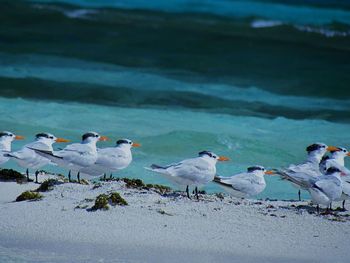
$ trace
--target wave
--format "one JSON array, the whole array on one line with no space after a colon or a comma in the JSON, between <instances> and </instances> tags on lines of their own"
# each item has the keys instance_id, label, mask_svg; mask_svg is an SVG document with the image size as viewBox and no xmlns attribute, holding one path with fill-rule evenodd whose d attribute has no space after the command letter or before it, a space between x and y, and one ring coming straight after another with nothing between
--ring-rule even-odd
<instances>
[{"instance_id":1,"label":"wave","mask_svg":"<svg viewBox=\"0 0 350 263\"><path fill-rule=\"evenodd\" d=\"M55 3L59 2L93 8L99 8L108 7L130 9L159 10L158 11L186 13L184 12L204 13L230 17L238 17L238 18L255 16L267 19L276 20L291 23L300 24L319 25L337 22L344 23L350 25L350 11L339 9L333 7L325 8L314 6L283 4L283 2L270 2L248 1L212 0L204 0L200 1L194 0L174 0L170 1L157 0L153 1L141 0L136 1L122 0L102 0L98 1L80 0L41 0L42 3Z\"/></svg>"},{"instance_id":2,"label":"wave","mask_svg":"<svg viewBox=\"0 0 350 263\"><path fill-rule=\"evenodd\" d=\"M284 107L299 110L325 110L346 111L350 109L350 100L340 100L328 98L307 97L286 95L278 94L255 87L250 87L244 88L226 84L214 83L203 83L187 82L170 78L161 72L148 72L144 70L124 67L107 64L95 63L75 59L68 59L50 56L30 55L11 56L13 62L9 65L5 63L0 63L0 77L17 79L28 78L66 83L73 87L73 83L83 83L93 85L101 85L105 92L111 95L114 93L117 95L111 97L119 96L122 91L130 90L136 97L148 94L157 94L159 97L163 91L162 99L168 94L175 94L179 92L178 94L198 94L203 95L203 99L215 98L227 101L227 103L239 101L253 103L263 103L267 105ZM79 85L79 92L84 93L84 86ZM87 85L85 90L90 90ZM94 98L91 98L91 102L94 102Z\"/></svg>"}]
</instances>

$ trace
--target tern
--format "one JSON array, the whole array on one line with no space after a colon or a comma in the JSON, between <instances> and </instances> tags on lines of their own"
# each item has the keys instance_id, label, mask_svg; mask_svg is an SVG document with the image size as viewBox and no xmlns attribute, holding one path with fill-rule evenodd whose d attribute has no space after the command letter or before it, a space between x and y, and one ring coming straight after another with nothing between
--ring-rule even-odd
<instances>
[{"instance_id":1,"label":"tern","mask_svg":"<svg viewBox=\"0 0 350 263\"><path fill-rule=\"evenodd\" d=\"M75 143L68 145L63 149L59 151L45 150L38 149L34 149L39 155L48 159L59 166L69 169L70 171L77 172L77 178L80 182L80 171L83 169L92 165L96 162L98 157L96 143L99 141L106 141L108 138L104 136L100 136L97 132L89 132L82 135L82 143ZM70 178L70 172L69 175Z\"/></svg>"},{"instance_id":2,"label":"tern","mask_svg":"<svg viewBox=\"0 0 350 263\"><path fill-rule=\"evenodd\" d=\"M328 146L323 143L317 143L310 145L306 148L307 154L307 160L303 163L297 165L291 164L288 168L276 171L280 174L282 179L285 179L290 181L299 189L298 193L299 201L301 201L300 188L300 184L296 184L294 181L298 181L309 180L310 177L317 177L322 175L319 168L319 165L322 158L327 151L334 151L339 148L332 146ZM289 179L293 177L293 181Z\"/></svg>"},{"instance_id":3,"label":"tern","mask_svg":"<svg viewBox=\"0 0 350 263\"><path fill-rule=\"evenodd\" d=\"M61 143L65 142L69 142L69 140L55 137L53 134L47 133L40 133L35 135L35 141L25 145L21 150L9 153L7 156L12 157L16 161L18 165L26 169L27 178L29 178L29 168L36 170L35 174L36 178L36 183L37 181L38 173L38 169L46 165L51 163L49 159L39 155L33 149L38 149L46 151L53 151L52 145L56 142Z\"/></svg>"},{"instance_id":4,"label":"tern","mask_svg":"<svg viewBox=\"0 0 350 263\"><path fill-rule=\"evenodd\" d=\"M116 142L116 147L108 147L100 149L97 149L97 153L98 157L94 164L81 170L81 174L93 177L99 176L105 174L109 172L112 173L124 169L128 167L132 161L132 155L131 148L136 147L140 147L141 145L128 139L121 139Z\"/></svg>"},{"instance_id":5,"label":"tern","mask_svg":"<svg viewBox=\"0 0 350 263\"><path fill-rule=\"evenodd\" d=\"M25 138L22 136L16 135L8 131L4 131L0 132L0 165L6 163L9 159L10 157L7 155L11 153L11 145L14 139L15 140L21 140Z\"/></svg>"},{"instance_id":6,"label":"tern","mask_svg":"<svg viewBox=\"0 0 350 263\"><path fill-rule=\"evenodd\" d=\"M265 189L266 185L264 174L271 175L275 173L274 171L267 170L262 166L257 165L247 168L247 172L234 175L230 177L225 177L215 176L214 181L216 183L233 196L240 198L249 197L255 196L260 193Z\"/></svg>"},{"instance_id":7,"label":"tern","mask_svg":"<svg viewBox=\"0 0 350 263\"><path fill-rule=\"evenodd\" d=\"M324 174L325 174L328 168L333 166L337 168L341 171L343 176L341 177L343 184L343 191L340 200L335 200L338 201L342 201L342 207L344 211L345 209L345 200L349 200L350 198L350 170L345 167L345 160L344 162L345 157L350 156L350 154L347 149L346 149L342 147L338 147L338 150L332 151L331 152L330 156L324 156L324 157L320 163L320 171Z\"/></svg>"},{"instance_id":8,"label":"tern","mask_svg":"<svg viewBox=\"0 0 350 263\"><path fill-rule=\"evenodd\" d=\"M230 159L224 156L219 156L212 152L208 151L203 151L198 153L198 157L184 160L178 163L171 164L166 166L162 166L154 164L151 165L151 167L144 167L148 170L164 175L166 178L175 183L186 187L187 198L190 198L189 191L189 186L194 185L197 199L198 199L198 186L206 184L209 182L213 181L214 177L216 173L216 165L217 161L227 161Z\"/></svg>"}]
</instances>

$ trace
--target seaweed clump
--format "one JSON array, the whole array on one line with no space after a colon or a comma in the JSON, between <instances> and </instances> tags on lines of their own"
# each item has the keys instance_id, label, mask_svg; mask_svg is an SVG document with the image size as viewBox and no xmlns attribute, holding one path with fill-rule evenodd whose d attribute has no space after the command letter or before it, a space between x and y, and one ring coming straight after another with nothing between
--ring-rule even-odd
<instances>
[{"instance_id":1,"label":"seaweed clump","mask_svg":"<svg viewBox=\"0 0 350 263\"><path fill-rule=\"evenodd\" d=\"M147 184L146 187L149 191L149 189L153 189L156 192L162 195L166 194L167 193L171 192L171 188L167 186L156 184Z\"/></svg>"},{"instance_id":2,"label":"seaweed clump","mask_svg":"<svg viewBox=\"0 0 350 263\"><path fill-rule=\"evenodd\" d=\"M112 193L108 195L106 194L101 194L98 196L96 198L94 206L89 209L91 211L104 210L108 210L110 205L116 206L117 205L124 206L128 205L127 201L123 198L121 197L119 193L115 192Z\"/></svg>"},{"instance_id":3,"label":"seaweed clump","mask_svg":"<svg viewBox=\"0 0 350 263\"><path fill-rule=\"evenodd\" d=\"M27 177L16 171L12 169L1 169L0 172L0 181L7 182L12 182L23 183L28 182L28 181ZM31 181L33 180L28 180Z\"/></svg>"},{"instance_id":4,"label":"seaweed clump","mask_svg":"<svg viewBox=\"0 0 350 263\"><path fill-rule=\"evenodd\" d=\"M108 196L106 194L102 194L98 196L97 195L94 206L91 209L91 211L103 210L107 210L109 209L108 200Z\"/></svg>"},{"instance_id":5,"label":"seaweed clump","mask_svg":"<svg viewBox=\"0 0 350 263\"><path fill-rule=\"evenodd\" d=\"M16 198L16 202L27 201L25 200L37 201L41 199L42 199L43 196L39 193L34 191L25 191Z\"/></svg>"},{"instance_id":6,"label":"seaweed clump","mask_svg":"<svg viewBox=\"0 0 350 263\"><path fill-rule=\"evenodd\" d=\"M57 185L64 183L62 182L61 182L56 179L50 179L46 180L42 183L41 184L35 191L38 192L45 192L53 190L54 186Z\"/></svg>"}]
</instances>

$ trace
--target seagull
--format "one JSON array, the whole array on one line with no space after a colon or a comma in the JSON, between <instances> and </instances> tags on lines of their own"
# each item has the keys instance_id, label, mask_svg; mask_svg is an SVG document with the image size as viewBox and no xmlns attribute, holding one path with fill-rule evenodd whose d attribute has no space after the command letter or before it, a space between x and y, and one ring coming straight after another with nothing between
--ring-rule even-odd
<instances>
[{"instance_id":1,"label":"seagull","mask_svg":"<svg viewBox=\"0 0 350 263\"><path fill-rule=\"evenodd\" d=\"M342 207L344 211L345 209L345 200L349 200L350 198L350 170L345 167L345 160L344 162L345 157L350 156L350 154L347 149L346 149L342 147L338 147L338 150L334 151L331 151L331 152L330 156L325 156L323 157L321 162L320 163L320 171L324 174L325 174L328 168L333 166L337 168L341 171L343 176L341 177L343 184L343 191L340 200L335 200L338 201L342 201Z\"/></svg>"},{"instance_id":2,"label":"seagull","mask_svg":"<svg viewBox=\"0 0 350 263\"><path fill-rule=\"evenodd\" d=\"M0 133L0 165L6 163L9 159L10 158L8 155L11 151L11 145L13 140L22 140L25 138L22 136L16 135L8 131L3 131L1 132Z\"/></svg>"},{"instance_id":3,"label":"seagull","mask_svg":"<svg viewBox=\"0 0 350 263\"><path fill-rule=\"evenodd\" d=\"M116 147L108 147L97 150L98 157L96 162L91 166L81 169L81 174L93 177L108 173L109 172L115 172L124 169L129 166L132 161L132 156L131 147L140 147L141 145L128 139L121 139L116 142Z\"/></svg>"},{"instance_id":4,"label":"seagull","mask_svg":"<svg viewBox=\"0 0 350 263\"><path fill-rule=\"evenodd\" d=\"M52 147L53 143L58 142L58 143L69 142L70 141L65 139L56 137L52 134L48 133L39 133L35 135L35 141L25 145L21 150L9 153L7 156L12 157L16 162L20 166L26 169L27 178L29 178L29 168L36 170L35 174L37 183L38 170L39 168L51 163L50 160L37 154L33 149L39 149L47 151L52 151L53 149Z\"/></svg>"},{"instance_id":5,"label":"seagull","mask_svg":"<svg viewBox=\"0 0 350 263\"><path fill-rule=\"evenodd\" d=\"M322 204L328 206L334 201L339 200L342 194L343 183L340 177L341 176L341 172L338 168L334 167L327 168L326 174L310 180L310 185L306 187L312 197L312 201L317 204L317 210L319 213L319 204Z\"/></svg>"},{"instance_id":6,"label":"seagull","mask_svg":"<svg viewBox=\"0 0 350 263\"><path fill-rule=\"evenodd\" d=\"M106 141L108 138L104 136L100 136L97 132L86 132L82 137L82 143L75 143L68 145L63 149L59 151L46 150L38 149L34 149L37 154L50 160L54 163L61 167L63 167L78 173L77 176L79 182L80 180L80 171L83 169L92 165L96 162L98 157L96 143L99 141ZM70 178L70 172L69 175Z\"/></svg>"},{"instance_id":7,"label":"seagull","mask_svg":"<svg viewBox=\"0 0 350 263\"><path fill-rule=\"evenodd\" d=\"M186 184L186 189L187 197L190 198L189 191L189 185L195 185L195 193L198 200L198 186L203 185L209 182L213 181L214 177L216 173L216 165L217 161L227 161L230 159L224 156L219 156L214 153L210 151L200 151L197 158L186 159L178 163L171 164L166 166L161 166L154 164L151 165L151 167L144 167L148 170L164 175L167 179L180 185L185 186Z\"/></svg>"},{"instance_id":8,"label":"seagull","mask_svg":"<svg viewBox=\"0 0 350 263\"><path fill-rule=\"evenodd\" d=\"M218 184L225 190L233 196L240 198L247 197L251 197L256 195L262 192L266 188L266 183L264 177L265 174L271 175L276 172L267 170L262 166L257 165L247 168L247 172L234 175L230 177L226 177L214 176L214 182Z\"/></svg>"},{"instance_id":9,"label":"seagull","mask_svg":"<svg viewBox=\"0 0 350 263\"><path fill-rule=\"evenodd\" d=\"M299 188L298 195L300 202L301 200L300 189L300 185L294 182L294 181L298 181L309 180L310 177L317 177L322 175L319 168L319 164L322 158L327 151L334 151L339 148L332 146L328 146L323 143L315 143L310 145L306 148L307 154L307 160L303 163L297 165L291 164L288 168L276 171L277 174L281 175L281 178L292 182L295 187ZM293 181L291 179L289 178L293 178Z\"/></svg>"}]
</instances>

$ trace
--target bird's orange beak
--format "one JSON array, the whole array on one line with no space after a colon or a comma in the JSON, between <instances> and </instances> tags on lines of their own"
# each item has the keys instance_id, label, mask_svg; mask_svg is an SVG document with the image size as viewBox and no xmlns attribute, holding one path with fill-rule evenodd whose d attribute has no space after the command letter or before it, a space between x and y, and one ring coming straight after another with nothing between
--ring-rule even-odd
<instances>
[{"instance_id":1,"label":"bird's orange beak","mask_svg":"<svg viewBox=\"0 0 350 263\"><path fill-rule=\"evenodd\" d=\"M332 146L328 146L327 149L327 151L339 151L340 149L338 147Z\"/></svg>"},{"instance_id":2,"label":"bird's orange beak","mask_svg":"<svg viewBox=\"0 0 350 263\"><path fill-rule=\"evenodd\" d=\"M25 139L25 137L18 135L16 135L15 138L15 140L21 140Z\"/></svg>"},{"instance_id":3,"label":"bird's orange beak","mask_svg":"<svg viewBox=\"0 0 350 263\"><path fill-rule=\"evenodd\" d=\"M63 143L70 142L70 140L62 138L57 138L56 141L58 143Z\"/></svg>"},{"instance_id":4,"label":"bird's orange beak","mask_svg":"<svg viewBox=\"0 0 350 263\"><path fill-rule=\"evenodd\" d=\"M132 146L135 147L141 147L141 144L139 143L133 142Z\"/></svg>"},{"instance_id":5,"label":"bird's orange beak","mask_svg":"<svg viewBox=\"0 0 350 263\"><path fill-rule=\"evenodd\" d=\"M220 156L218 159L218 161L229 161L229 158L224 156Z\"/></svg>"},{"instance_id":6,"label":"bird's orange beak","mask_svg":"<svg viewBox=\"0 0 350 263\"><path fill-rule=\"evenodd\" d=\"M350 152L349 153L348 151L347 156L350 156Z\"/></svg>"},{"instance_id":7,"label":"bird's orange beak","mask_svg":"<svg viewBox=\"0 0 350 263\"><path fill-rule=\"evenodd\" d=\"M110 139L106 136L100 136L99 142L100 141L106 141Z\"/></svg>"},{"instance_id":8,"label":"bird's orange beak","mask_svg":"<svg viewBox=\"0 0 350 263\"><path fill-rule=\"evenodd\" d=\"M265 170L265 174L270 175L275 175L275 171L271 170L267 170L266 172Z\"/></svg>"}]
</instances>

